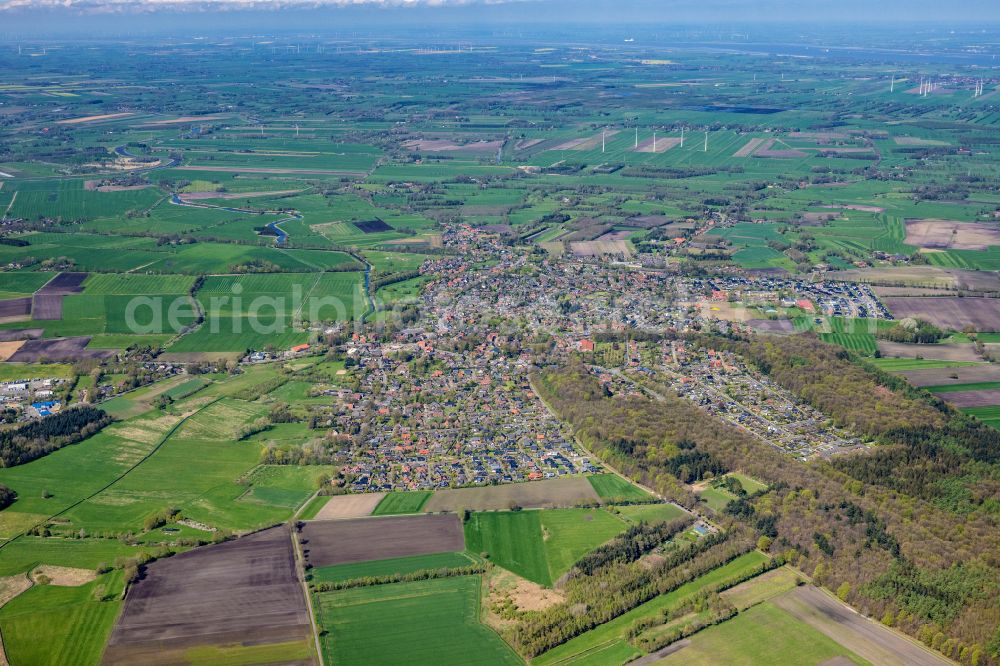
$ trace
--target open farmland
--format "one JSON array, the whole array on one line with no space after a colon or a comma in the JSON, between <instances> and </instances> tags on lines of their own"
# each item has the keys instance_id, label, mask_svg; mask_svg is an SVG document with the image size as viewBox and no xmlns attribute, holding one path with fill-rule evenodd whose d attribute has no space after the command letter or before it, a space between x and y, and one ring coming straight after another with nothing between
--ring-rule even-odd
<instances>
[{"instance_id":1,"label":"open farmland","mask_svg":"<svg viewBox=\"0 0 1000 666\"><path fill-rule=\"evenodd\" d=\"M343 495L326 498L322 506L314 516L314 520L328 520L358 518L369 516L378 507L384 496L381 492L361 495Z\"/></svg>"},{"instance_id":2,"label":"open farmland","mask_svg":"<svg viewBox=\"0 0 1000 666\"><path fill-rule=\"evenodd\" d=\"M552 508L572 506L583 501L597 501L599 497L586 477L565 478L489 487L437 490L423 506L423 512L456 511L464 509L479 511L508 510L513 503L523 508Z\"/></svg>"},{"instance_id":3,"label":"open farmland","mask_svg":"<svg viewBox=\"0 0 1000 666\"><path fill-rule=\"evenodd\" d=\"M583 555L624 530L626 526L620 519L601 509L559 509L535 511L473 513L465 528L467 549L488 558L493 563L541 585L550 586Z\"/></svg>"},{"instance_id":4,"label":"open farmland","mask_svg":"<svg viewBox=\"0 0 1000 666\"><path fill-rule=\"evenodd\" d=\"M720 660L733 664L773 663L793 654L799 663L863 664L868 663L851 651L797 620L791 615L771 604L765 602L724 623L708 629L675 645L673 650L659 664L717 664ZM767 641L760 641L755 638L762 631L772 638Z\"/></svg>"},{"instance_id":5,"label":"open farmland","mask_svg":"<svg viewBox=\"0 0 1000 666\"><path fill-rule=\"evenodd\" d=\"M179 13L151 2L0 3L0 455L0 664L332 665L337 664L762 664L937 663L1000 666L999 458L1000 248L1000 34L988 6L975 15L956 5L888 10L877 26L843 5L728 14L724 31L631 2L329 2L265 13L262 3Z\"/></svg>"},{"instance_id":6,"label":"open farmland","mask_svg":"<svg viewBox=\"0 0 1000 666\"><path fill-rule=\"evenodd\" d=\"M614 473L588 476L588 480L603 501L612 503L616 501L639 501L652 499L650 494Z\"/></svg>"},{"instance_id":7,"label":"open farmland","mask_svg":"<svg viewBox=\"0 0 1000 666\"><path fill-rule=\"evenodd\" d=\"M919 298L897 297L886 297L885 303L897 318L913 317L925 320L943 328L961 330L966 327L971 327L975 330L988 332L1000 330L1000 308L996 307L997 301L993 299L973 298L931 297Z\"/></svg>"},{"instance_id":8,"label":"open farmland","mask_svg":"<svg viewBox=\"0 0 1000 666\"><path fill-rule=\"evenodd\" d=\"M391 663L460 665L469 663L471 655L477 662L495 664L518 664L523 663L495 633L478 622L481 580L477 575L444 579L376 586L318 594L316 600L318 623L329 631L321 640L325 663L332 665Z\"/></svg>"},{"instance_id":9,"label":"open farmland","mask_svg":"<svg viewBox=\"0 0 1000 666\"><path fill-rule=\"evenodd\" d=\"M419 571L466 567L471 565L475 562L469 554L461 552L445 552L423 555L416 555L313 568L308 574L310 582L318 583L329 582L341 582L359 578L385 576L399 574L403 575Z\"/></svg>"},{"instance_id":10,"label":"open farmland","mask_svg":"<svg viewBox=\"0 0 1000 666\"><path fill-rule=\"evenodd\" d=\"M465 547L461 524L457 516L447 515L392 516L330 521L308 521L302 529L302 535L306 539L305 554L309 563L316 567L443 552L460 551Z\"/></svg>"},{"instance_id":11,"label":"open farmland","mask_svg":"<svg viewBox=\"0 0 1000 666\"><path fill-rule=\"evenodd\" d=\"M290 533L287 528L274 528L227 543L190 552L150 565L143 579L130 588L122 614L116 625L103 659L103 664L167 664L183 660L199 647L241 644L248 647L267 644L301 642L307 644L311 630L304 596L295 574ZM316 661L310 656L292 661L297 664L312 664Z\"/></svg>"}]
</instances>

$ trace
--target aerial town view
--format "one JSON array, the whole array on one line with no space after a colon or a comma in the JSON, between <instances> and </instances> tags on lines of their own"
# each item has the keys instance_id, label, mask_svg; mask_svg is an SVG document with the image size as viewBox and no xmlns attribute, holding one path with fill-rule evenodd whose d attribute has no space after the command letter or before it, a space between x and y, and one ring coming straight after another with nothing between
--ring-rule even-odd
<instances>
[{"instance_id":1,"label":"aerial town view","mask_svg":"<svg viewBox=\"0 0 1000 666\"><path fill-rule=\"evenodd\" d=\"M771 0L0 0L0 663L15 666L450 666L508 664L539 666L1000 666L1000 6L989 0L789 3Z\"/></svg>"}]
</instances>

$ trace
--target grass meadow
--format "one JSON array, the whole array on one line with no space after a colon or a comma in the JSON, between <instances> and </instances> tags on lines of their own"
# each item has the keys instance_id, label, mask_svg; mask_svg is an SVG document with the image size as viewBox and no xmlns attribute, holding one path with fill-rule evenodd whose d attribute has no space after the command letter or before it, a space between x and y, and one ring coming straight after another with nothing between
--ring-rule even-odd
<instances>
[{"instance_id":1,"label":"grass meadow","mask_svg":"<svg viewBox=\"0 0 1000 666\"><path fill-rule=\"evenodd\" d=\"M480 591L482 582L479 576L460 577L358 588L315 595L315 603L318 623L322 630L321 643L325 663L331 666L344 666L399 663L440 666L469 664L471 659L479 663L501 664L522 664L521 659L491 630L479 622Z\"/></svg>"}]
</instances>

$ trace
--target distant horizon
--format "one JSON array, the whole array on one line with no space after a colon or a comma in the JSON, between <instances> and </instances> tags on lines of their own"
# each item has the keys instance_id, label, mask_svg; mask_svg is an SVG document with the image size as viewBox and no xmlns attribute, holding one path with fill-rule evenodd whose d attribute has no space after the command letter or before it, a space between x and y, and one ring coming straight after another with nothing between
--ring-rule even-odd
<instances>
[{"instance_id":1,"label":"distant horizon","mask_svg":"<svg viewBox=\"0 0 1000 666\"><path fill-rule=\"evenodd\" d=\"M863 0L847 0L806 5L785 0L678 0L666 3L649 0L623 0L614 3L603 0L486 0L353 0L346 6L343 0L111 0L72 0L68 5L49 0L0 0L0 39L8 40L27 35L47 36L90 35L130 32L163 35L225 34L258 31L268 34L304 31L323 35L348 31L388 31L462 28L468 32L517 29L532 33L554 28L568 30L575 27L632 26L637 35L657 30L697 28L729 31L789 27L824 32L855 26L893 31L933 26L938 33L953 30L990 33L1000 29L1000 3L978 0L941 3L930 0L890 0L874 6Z\"/></svg>"}]
</instances>

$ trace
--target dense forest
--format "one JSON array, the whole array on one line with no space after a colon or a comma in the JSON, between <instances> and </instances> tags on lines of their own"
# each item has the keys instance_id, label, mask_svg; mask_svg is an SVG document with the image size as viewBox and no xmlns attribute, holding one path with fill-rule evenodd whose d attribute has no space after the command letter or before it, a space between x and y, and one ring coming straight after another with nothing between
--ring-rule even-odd
<instances>
[{"instance_id":1,"label":"dense forest","mask_svg":"<svg viewBox=\"0 0 1000 666\"><path fill-rule=\"evenodd\" d=\"M86 406L66 410L40 420L30 422L12 430L0 431L0 466L11 467L29 462L64 446L78 442L92 435L111 422L111 418L103 411L93 407Z\"/></svg>"},{"instance_id":2,"label":"dense forest","mask_svg":"<svg viewBox=\"0 0 1000 666\"><path fill-rule=\"evenodd\" d=\"M795 564L819 583L840 592L859 610L919 638L932 647L967 664L1000 664L1000 531L992 499L960 513L902 489L917 473L880 468L893 463L888 453L907 450L904 443L892 443L830 463L801 463L758 439L719 420L659 385L662 402L635 395L611 395L584 365L572 365L535 373L533 383L547 403L573 427L580 441L606 462L686 506L708 511L679 479L699 476L675 463L694 452L715 462L717 469L740 470L769 482L772 490L735 501L719 519L727 529L750 530L772 554ZM869 435L895 442L900 431L949 433L954 419L962 419L937 400L851 361L845 354L811 338L784 338L777 344L704 338L697 342L744 353L783 385L822 408L841 423L854 425ZM961 484L962 468L936 471L938 485ZM857 395L877 395L890 409L883 415L873 402L857 400ZM978 464L970 451L955 451L971 466ZM875 470L886 478L870 478L854 470Z\"/></svg>"}]
</instances>

